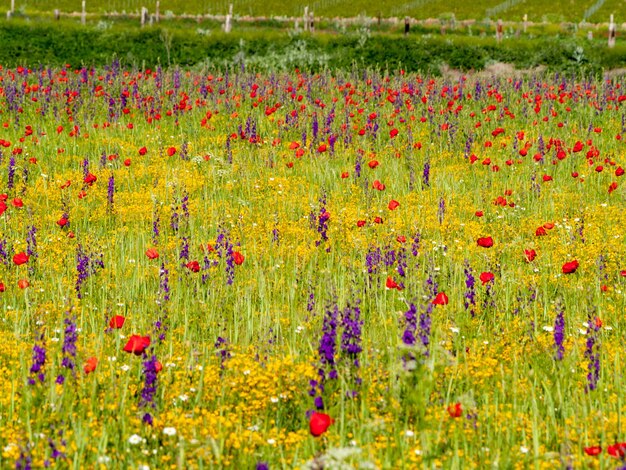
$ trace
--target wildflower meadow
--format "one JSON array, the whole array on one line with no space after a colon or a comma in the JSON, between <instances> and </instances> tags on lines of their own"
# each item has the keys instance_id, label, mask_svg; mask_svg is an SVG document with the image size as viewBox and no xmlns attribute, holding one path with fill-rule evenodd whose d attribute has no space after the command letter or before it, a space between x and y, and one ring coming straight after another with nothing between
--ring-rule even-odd
<instances>
[{"instance_id":1,"label":"wildflower meadow","mask_svg":"<svg viewBox=\"0 0 626 470\"><path fill-rule=\"evenodd\" d=\"M105 67L0 68L0 468L240 469L320 468L619 468L626 465L626 430L623 416L626 265L624 184L626 122L624 77L588 78L551 74L511 77L461 76L456 80L381 70L257 72L238 67L225 70L123 67L116 61Z\"/></svg>"}]
</instances>

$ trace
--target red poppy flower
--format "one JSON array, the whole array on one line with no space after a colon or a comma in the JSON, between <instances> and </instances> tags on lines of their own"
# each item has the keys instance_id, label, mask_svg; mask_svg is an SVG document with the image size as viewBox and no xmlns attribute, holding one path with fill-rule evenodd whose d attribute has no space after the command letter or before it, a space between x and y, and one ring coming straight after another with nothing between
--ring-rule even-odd
<instances>
[{"instance_id":1,"label":"red poppy flower","mask_svg":"<svg viewBox=\"0 0 626 470\"><path fill-rule=\"evenodd\" d=\"M476 211L475 214L475 216L479 218L484 216L484 212L482 211Z\"/></svg>"},{"instance_id":2,"label":"red poppy flower","mask_svg":"<svg viewBox=\"0 0 626 470\"><path fill-rule=\"evenodd\" d=\"M579 152L583 150L583 143L579 141L577 141L574 146L572 150L574 153Z\"/></svg>"},{"instance_id":3,"label":"red poppy flower","mask_svg":"<svg viewBox=\"0 0 626 470\"><path fill-rule=\"evenodd\" d=\"M537 228L535 234L537 236L546 236L547 234L547 233L546 229L542 226L541 226Z\"/></svg>"},{"instance_id":4,"label":"red poppy flower","mask_svg":"<svg viewBox=\"0 0 626 470\"><path fill-rule=\"evenodd\" d=\"M365 220L358 220L356 225L360 228L361 227L365 226L366 222Z\"/></svg>"},{"instance_id":5,"label":"red poppy flower","mask_svg":"<svg viewBox=\"0 0 626 470\"><path fill-rule=\"evenodd\" d=\"M525 249L524 252L526 262L531 262L536 258L537 254L535 250L533 249Z\"/></svg>"},{"instance_id":6,"label":"red poppy flower","mask_svg":"<svg viewBox=\"0 0 626 470\"><path fill-rule=\"evenodd\" d=\"M88 374L95 371L98 361L96 357L91 357L89 358L88 358L83 368L86 375L87 374Z\"/></svg>"},{"instance_id":7,"label":"red poppy flower","mask_svg":"<svg viewBox=\"0 0 626 470\"><path fill-rule=\"evenodd\" d=\"M2 284L0 281L0 293L5 292L6 288L6 287L3 282Z\"/></svg>"},{"instance_id":8,"label":"red poppy flower","mask_svg":"<svg viewBox=\"0 0 626 470\"><path fill-rule=\"evenodd\" d=\"M84 181L84 183L90 185L90 186L97 181L97 177L91 173L89 173L85 176Z\"/></svg>"},{"instance_id":9,"label":"red poppy flower","mask_svg":"<svg viewBox=\"0 0 626 470\"><path fill-rule=\"evenodd\" d=\"M291 142L289 146L289 149L292 150L298 149L300 146L300 144L299 143L294 141L295 142Z\"/></svg>"},{"instance_id":10,"label":"red poppy flower","mask_svg":"<svg viewBox=\"0 0 626 470\"><path fill-rule=\"evenodd\" d=\"M448 297L445 293L441 292L437 294L435 298L432 302L432 304L437 305L447 305L449 301Z\"/></svg>"},{"instance_id":11,"label":"red poppy flower","mask_svg":"<svg viewBox=\"0 0 626 470\"><path fill-rule=\"evenodd\" d=\"M160 256L159 255L158 251L154 248L148 248L150 249L146 250L146 256L150 259L156 259Z\"/></svg>"},{"instance_id":12,"label":"red poppy flower","mask_svg":"<svg viewBox=\"0 0 626 470\"><path fill-rule=\"evenodd\" d=\"M19 208L23 207L23 202L20 198L17 198L13 199L12 203L14 207Z\"/></svg>"},{"instance_id":13,"label":"red poppy flower","mask_svg":"<svg viewBox=\"0 0 626 470\"><path fill-rule=\"evenodd\" d=\"M616 190L618 186L616 182L612 182L609 187L608 192L610 194L615 190Z\"/></svg>"},{"instance_id":14,"label":"red poppy flower","mask_svg":"<svg viewBox=\"0 0 626 470\"><path fill-rule=\"evenodd\" d=\"M373 169L377 167L379 164L380 163L376 160L370 160L368 164L369 168Z\"/></svg>"},{"instance_id":15,"label":"red poppy flower","mask_svg":"<svg viewBox=\"0 0 626 470\"><path fill-rule=\"evenodd\" d=\"M1 215L6 211L8 207L4 201L0 201L0 215Z\"/></svg>"},{"instance_id":16,"label":"red poppy flower","mask_svg":"<svg viewBox=\"0 0 626 470\"><path fill-rule=\"evenodd\" d=\"M342 172L341 177L343 179L347 178L349 177L349 173L347 172Z\"/></svg>"},{"instance_id":17,"label":"red poppy flower","mask_svg":"<svg viewBox=\"0 0 626 470\"><path fill-rule=\"evenodd\" d=\"M615 171L615 175L619 177L620 176L624 175L624 170L620 165Z\"/></svg>"},{"instance_id":18,"label":"red poppy flower","mask_svg":"<svg viewBox=\"0 0 626 470\"><path fill-rule=\"evenodd\" d=\"M200 268L198 261L194 261L187 262L186 266L189 270L195 273L199 272Z\"/></svg>"},{"instance_id":19,"label":"red poppy flower","mask_svg":"<svg viewBox=\"0 0 626 470\"><path fill-rule=\"evenodd\" d=\"M141 148L138 151L139 155L143 156L146 155L147 151L147 149L145 146Z\"/></svg>"},{"instance_id":20,"label":"red poppy flower","mask_svg":"<svg viewBox=\"0 0 626 470\"><path fill-rule=\"evenodd\" d=\"M334 419L328 415L323 413L315 412L311 416L309 422L309 426L310 432L313 436L317 437L321 435L326 432L330 425L334 423Z\"/></svg>"},{"instance_id":21,"label":"red poppy flower","mask_svg":"<svg viewBox=\"0 0 626 470\"><path fill-rule=\"evenodd\" d=\"M173 156L176 152L177 151L175 147L170 147L167 149L167 153L169 157Z\"/></svg>"},{"instance_id":22,"label":"red poppy flower","mask_svg":"<svg viewBox=\"0 0 626 470\"><path fill-rule=\"evenodd\" d=\"M22 252L18 253L13 256L13 261L15 265L21 265L28 262L29 258L29 257L26 253Z\"/></svg>"},{"instance_id":23,"label":"red poppy flower","mask_svg":"<svg viewBox=\"0 0 626 470\"><path fill-rule=\"evenodd\" d=\"M392 277L388 276L386 282L386 287L389 289L394 289L401 290L401 287L394 281Z\"/></svg>"},{"instance_id":24,"label":"red poppy flower","mask_svg":"<svg viewBox=\"0 0 626 470\"><path fill-rule=\"evenodd\" d=\"M482 272L479 277L481 281L483 284L484 285L494 280L494 274L490 272Z\"/></svg>"},{"instance_id":25,"label":"red poppy flower","mask_svg":"<svg viewBox=\"0 0 626 470\"><path fill-rule=\"evenodd\" d=\"M462 416L462 407L461 403L457 403L448 406L447 409L448 414L453 418L458 418Z\"/></svg>"},{"instance_id":26,"label":"red poppy flower","mask_svg":"<svg viewBox=\"0 0 626 470\"><path fill-rule=\"evenodd\" d=\"M382 224L383 223L383 219L380 217L378 216L374 218L374 223L378 224Z\"/></svg>"},{"instance_id":27,"label":"red poppy flower","mask_svg":"<svg viewBox=\"0 0 626 470\"><path fill-rule=\"evenodd\" d=\"M607 449L608 454L614 457L618 458L622 458L626 456L626 443L624 442L620 442L622 443L617 443L613 445L608 446Z\"/></svg>"},{"instance_id":28,"label":"red poppy flower","mask_svg":"<svg viewBox=\"0 0 626 470\"><path fill-rule=\"evenodd\" d=\"M562 267L562 272L565 274L575 273L579 266L579 262L577 260L573 260L564 264Z\"/></svg>"},{"instance_id":29,"label":"red poppy flower","mask_svg":"<svg viewBox=\"0 0 626 470\"><path fill-rule=\"evenodd\" d=\"M492 247L494 243L494 242L492 237L482 237L477 240L477 245L481 247L488 248Z\"/></svg>"},{"instance_id":30,"label":"red poppy flower","mask_svg":"<svg viewBox=\"0 0 626 470\"><path fill-rule=\"evenodd\" d=\"M596 456L600 454L602 451L602 447L600 446L593 446L589 447L585 447L584 450L585 454L592 456Z\"/></svg>"},{"instance_id":31,"label":"red poppy flower","mask_svg":"<svg viewBox=\"0 0 626 470\"><path fill-rule=\"evenodd\" d=\"M626 270L621 270L620 272L620 276L622 277L626 277Z\"/></svg>"},{"instance_id":32,"label":"red poppy flower","mask_svg":"<svg viewBox=\"0 0 626 470\"><path fill-rule=\"evenodd\" d=\"M375 180L372 185L373 189L375 189L381 191L385 190L385 187L387 187L378 180Z\"/></svg>"},{"instance_id":33,"label":"red poppy flower","mask_svg":"<svg viewBox=\"0 0 626 470\"><path fill-rule=\"evenodd\" d=\"M121 329L123 326L125 322L125 317L120 315L114 315L109 322L109 328L116 329Z\"/></svg>"},{"instance_id":34,"label":"red poppy flower","mask_svg":"<svg viewBox=\"0 0 626 470\"><path fill-rule=\"evenodd\" d=\"M68 218L62 217L55 223L61 227L65 227L69 222Z\"/></svg>"},{"instance_id":35,"label":"red poppy flower","mask_svg":"<svg viewBox=\"0 0 626 470\"><path fill-rule=\"evenodd\" d=\"M232 253L232 257L234 262L236 265L242 265L245 259L243 255L239 252L237 251L233 251Z\"/></svg>"},{"instance_id":36,"label":"red poppy flower","mask_svg":"<svg viewBox=\"0 0 626 470\"><path fill-rule=\"evenodd\" d=\"M131 165L131 159L127 159L125 161L124 159L124 164L127 168L128 167Z\"/></svg>"},{"instance_id":37,"label":"red poppy flower","mask_svg":"<svg viewBox=\"0 0 626 470\"><path fill-rule=\"evenodd\" d=\"M390 130L390 138L395 138L398 134L398 130L395 128Z\"/></svg>"},{"instance_id":38,"label":"red poppy flower","mask_svg":"<svg viewBox=\"0 0 626 470\"><path fill-rule=\"evenodd\" d=\"M548 222L543 224L543 228L547 229L545 230L550 230L554 228L554 223Z\"/></svg>"},{"instance_id":39,"label":"red poppy flower","mask_svg":"<svg viewBox=\"0 0 626 470\"><path fill-rule=\"evenodd\" d=\"M30 286L30 283L25 279L20 279L18 282L18 286L20 289L24 289Z\"/></svg>"},{"instance_id":40,"label":"red poppy flower","mask_svg":"<svg viewBox=\"0 0 626 470\"><path fill-rule=\"evenodd\" d=\"M150 345L150 337L148 336L132 335L123 349L125 352L132 353L138 356L142 354Z\"/></svg>"},{"instance_id":41,"label":"red poppy flower","mask_svg":"<svg viewBox=\"0 0 626 470\"><path fill-rule=\"evenodd\" d=\"M401 235L396 238L396 240L400 243L405 243L406 241L406 237L403 235Z\"/></svg>"},{"instance_id":42,"label":"red poppy flower","mask_svg":"<svg viewBox=\"0 0 626 470\"><path fill-rule=\"evenodd\" d=\"M400 204L399 202L395 200L391 200L388 205L389 210L394 210L400 206Z\"/></svg>"},{"instance_id":43,"label":"red poppy flower","mask_svg":"<svg viewBox=\"0 0 626 470\"><path fill-rule=\"evenodd\" d=\"M323 143L317 148L318 153L324 153L327 149L327 147L325 143Z\"/></svg>"}]
</instances>

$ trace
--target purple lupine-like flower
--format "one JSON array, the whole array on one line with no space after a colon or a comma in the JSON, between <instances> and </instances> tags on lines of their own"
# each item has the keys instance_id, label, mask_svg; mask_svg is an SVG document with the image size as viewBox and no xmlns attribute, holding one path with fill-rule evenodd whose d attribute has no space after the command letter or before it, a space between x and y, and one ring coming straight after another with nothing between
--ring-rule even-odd
<instances>
[{"instance_id":1,"label":"purple lupine-like flower","mask_svg":"<svg viewBox=\"0 0 626 470\"><path fill-rule=\"evenodd\" d=\"M184 141L181 146L180 153L180 158L183 160L189 160L188 147L188 142L186 141Z\"/></svg>"},{"instance_id":2,"label":"purple lupine-like flower","mask_svg":"<svg viewBox=\"0 0 626 470\"><path fill-rule=\"evenodd\" d=\"M115 185L115 181L114 176L115 175L111 174L108 180L107 195L107 210L109 213L113 213L114 209L114 201Z\"/></svg>"},{"instance_id":3,"label":"purple lupine-like flower","mask_svg":"<svg viewBox=\"0 0 626 470\"><path fill-rule=\"evenodd\" d=\"M444 219L446 206L445 205L445 201L443 197L441 197L439 203L438 212L437 214L439 223L442 224Z\"/></svg>"},{"instance_id":4,"label":"purple lupine-like flower","mask_svg":"<svg viewBox=\"0 0 626 470\"><path fill-rule=\"evenodd\" d=\"M229 134L226 139L225 145L227 156L227 162L230 164L234 163L233 162L233 158L231 146L231 139Z\"/></svg>"},{"instance_id":5,"label":"purple lupine-like flower","mask_svg":"<svg viewBox=\"0 0 626 470\"><path fill-rule=\"evenodd\" d=\"M601 283L606 282L608 279L608 273L606 267L606 257L602 254L600 254L597 261L598 273L599 279Z\"/></svg>"},{"instance_id":6,"label":"purple lupine-like flower","mask_svg":"<svg viewBox=\"0 0 626 470\"><path fill-rule=\"evenodd\" d=\"M560 300L557 300L556 306L557 314L554 325L554 330L553 334L555 346L555 359L560 362L563 358L564 352L564 339L565 335L564 331L565 327L564 312L564 308Z\"/></svg>"},{"instance_id":7,"label":"purple lupine-like flower","mask_svg":"<svg viewBox=\"0 0 626 470\"><path fill-rule=\"evenodd\" d=\"M428 357L430 354L429 348L430 344L431 324L431 316L434 305L429 299L428 303L423 309L422 313L420 314L418 326L418 336L422 345L424 348L424 355Z\"/></svg>"},{"instance_id":8,"label":"purple lupine-like flower","mask_svg":"<svg viewBox=\"0 0 626 470\"><path fill-rule=\"evenodd\" d=\"M103 151L100 158L100 168L105 168L107 160L107 155L106 151L103 150Z\"/></svg>"},{"instance_id":9,"label":"purple lupine-like flower","mask_svg":"<svg viewBox=\"0 0 626 470\"><path fill-rule=\"evenodd\" d=\"M369 281L372 282L374 274L378 273L380 263L382 262L382 255L381 251L379 247L371 247L366 255L365 261L367 272L368 270Z\"/></svg>"},{"instance_id":10,"label":"purple lupine-like flower","mask_svg":"<svg viewBox=\"0 0 626 470\"><path fill-rule=\"evenodd\" d=\"M7 186L8 189L10 190L14 188L14 184L15 168L16 163L15 158L11 156L8 167Z\"/></svg>"},{"instance_id":11,"label":"purple lupine-like flower","mask_svg":"<svg viewBox=\"0 0 626 470\"><path fill-rule=\"evenodd\" d=\"M424 163L422 176L423 188L423 189L430 186L430 163L427 159Z\"/></svg>"},{"instance_id":12,"label":"purple lupine-like flower","mask_svg":"<svg viewBox=\"0 0 626 470\"><path fill-rule=\"evenodd\" d=\"M255 467L255 470L269 470L270 468L268 463L264 462L258 462Z\"/></svg>"},{"instance_id":13,"label":"purple lupine-like flower","mask_svg":"<svg viewBox=\"0 0 626 470\"><path fill-rule=\"evenodd\" d=\"M149 357L144 352L143 371L144 380L139 403L140 408L149 409L156 409L156 404L155 399L157 390L158 380L157 363L158 363L156 355L153 355ZM146 412L143 417L142 421L146 424L153 425L153 420L150 412Z\"/></svg>"},{"instance_id":14,"label":"purple lupine-like flower","mask_svg":"<svg viewBox=\"0 0 626 470\"><path fill-rule=\"evenodd\" d=\"M327 380L333 380L337 379L336 359L337 347L337 330L339 313L339 309L335 301L326 308L323 321L322 332L318 348L319 361L318 376L318 380L310 380L311 389L309 391L309 395L315 397L314 404L317 409L323 409L324 405L322 396L325 386Z\"/></svg>"},{"instance_id":15,"label":"purple lupine-like flower","mask_svg":"<svg viewBox=\"0 0 626 470\"><path fill-rule=\"evenodd\" d=\"M89 174L89 160L86 158L85 158L82 163L83 175L83 181Z\"/></svg>"},{"instance_id":16,"label":"purple lupine-like flower","mask_svg":"<svg viewBox=\"0 0 626 470\"><path fill-rule=\"evenodd\" d=\"M277 227L275 227L272 231L272 242L277 244L278 246L280 243L280 233Z\"/></svg>"},{"instance_id":17,"label":"purple lupine-like flower","mask_svg":"<svg viewBox=\"0 0 626 470\"><path fill-rule=\"evenodd\" d=\"M178 206L172 203L171 210L170 227L174 233L177 233L179 229L179 225L180 217L177 211L178 210Z\"/></svg>"},{"instance_id":18,"label":"purple lupine-like flower","mask_svg":"<svg viewBox=\"0 0 626 470\"><path fill-rule=\"evenodd\" d=\"M32 260L37 259L38 255L37 250L37 243L36 238L37 230L34 225L29 225L26 239L27 245L26 253Z\"/></svg>"},{"instance_id":19,"label":"purple lupine-like flower","mask_svg":"<svg viewBox=\"0 0 626 470\"><path fill-rule=\"evenodd\" d=\"M160 268L160 286L159 291L163 302L166 302L170 300L169 274L168 270L165 265L163 261Z\"/></svg>"},{"instance_id":20,"label":"purple lupine-like flower","mask_svg":"<svg viewBox=\"0 0 626 470\"><path fill-rule=\"evenodd\" d=\"M585 353L584 356L588 361L588 366L587 383L585 389L586 392L596 390L599 379L600 369L600 351L599 332L601 323L598 318L594 316L593 311L589 313L587 321L588 327Z\"/></svg>"},{"instance_id":21,"label":"purple lupine-like flower","mask_svg":"<svg viewBox=\"0 0 626 470\"><path fill-rule=\"evenodd\" d=\"M313 144L317 141L319 125L318 124L317 114L315 112L312 117L312 144Z\"/></svg>"},{"instance_id":22,"label":"purple lupine-like flower","mask_svg":"<svg viewBox=\"0 0 626 470\"><path fill-rule=\"evenodd\" d=\"M9 256L7 250L7 241L6 239L2 239L1 241L0 239L0 262L6 265L8 264Z\"/></svg>"},{"instance_id":23,"label":"purple lupine-like flower","mask_svg":"<svg viewBox=\"0 0 626 470\"><path fill-rule=\"evenodd\" d=\"M474 140L474 136L471 134L467 137L464 150L464 159L468 159L470 155L472 146Z\"/></svg>"},{"instance_id":24,"label":"purple lupine-like flower","mask_svg":"<svg viewBox=\"0 0 626 470\"><path fill-rule=\"evenodd\" d=\"M475 315L476 298L475 279L471 267L467 258L464 263L464 269L466 290L464 296L464 305L465 309L469 311L472 317L476 316Z\"/></svg>"},{"instance_id":25,"label":"purple lupine-like flower","mask_svg":"<svg viewBox=\"0 0 626 470\"><path fill-rule=\"evenodd\" d=\"M181 240L181 248L179 254L179 258L184 266L188 262L189 258L189 237L182 237Z\"/></svg>"},{"instance_id":26,"label":"purple lupine-like flower","mask_svg":"<svg viewBox=\"0 0 626 470\"><path fill-rule=\"evenodd\" d=\"M44 369L46 361L46 353L44 337L42 333L33 347L32 362L30 369L30 376L28 379L28 385L34 385L38 382L42 384L45 380L45 374Z\"/></svg>"},{"instance_id":27,"label":"purple lupine-like flower","mask_svg":"<svg viewBox=\"0 0 626 470\"><path fill-rule=\"evenodd\" d=\"M15 470L30 470L34 467L32 465L31 446L29 442L24 446L20 446L20 453L18 458L15 463Z\"/></svg>"},{"instance_id":28,"label":"purple lupine-like flower","mask_svg":"<svg viewBox=\"0 0 626 470\"><path fill-rule=\"evenodd\" d=\"M404 277L406 276L406 271L408 264L407 258L408 258L406 249L402 246L397 252L396 259L397 265L396 270L399 276Z\"/></svg>"},{"instance_id":29,"label":"purple lupine-like flower","mask_svg":"<svg viewBox=\"0 0 626 470\"><path fill-rule=\"evenodd\" d=\"M188 221L190 216L189 209L189 195L187 191L183 189L182 194L182 196L180 200L182 215L182 217L186 220L184 221Z\"/></svg>"},{"instance_id":30,"label":"purple lupine-like flower","mask_svg":"<svg viewBox=\"0 0 626 470\"><path fill-rule=\"evenodd\" d=\"M413 238L411 249L411 254L415 257L419 254L419 250L421 245L421 236L420 232L416 232L416 233Z\"/></svg>"},{"instance_id":31,"label":"purple lupine-like flower","mask_svg":"<svg viewBox=\"0 0 626 470\"><path fill-rule=\"evenodd\" d=\"M225 367L225 362L231 357L231 353L229 349L229 345L228 340L224 337L219 336L214 345L217 351L216 352L220 360L220 368L222 371Z\"/></svg>"},{"instance_id":32,"label":"purple lupine-like flower","mask_svg":"<svg viewBox=\"0 0 626 470\"><path fill-rule=\"evenodd\" d=\"M307 310L309 313L313 313L315 308L315 295L312 286L311 287L308 295L307 306Z\"/></svg>"},{"instance_id":33,"label":"purple lupine-like flower","mask_svg":"<svg viewBox=\"0 0 626 470\"><path fill-rule=\"evenodd\" d=\"M64 340L62 348L63 359L61 365L62 369L65 369L75 377L75 359L77 350L76 345L78 338L78 334L74 320L70 315L70 310L65 315L64 323L65 327L64 332ZM63 384L65 381L65 376L61 371L56 379L56 384Z\"/></svg>"},{"instance_id":34,"label":"purple lupine-like flower","mask_svg":"<svg viewBox=\"0 0 626 470\"><path fill-rule=\"evenodd\" d=\"M531 176L531 188L533 192L534 192L536 196L539 196L541 192L541 187L537 180L537 175L535 171Z\"/></svg>"},{"instance_id":35,"label":"purple lupine-like flower","mask_svg":"<svg viewBox=\"0 0 626 470\"><path fill-rule=\"evenodd\" d=\"M160 217L157 207L153 212L152 234L152 241L153 245L157 245L158 243L159 236L160 232Z\"/></svg>"},{"instance_id":36,"label":"purple lupine-like flower","mask_svg":"<svg viewBox=\"0 0 626 470\"><path fill-rule=\"evenodd\" d=\"M84 283L90 275L89 271L90 259L83 249L82 245L78 244L77 248L76 261L77 278L75 286L76 293L78 298L82 298L82 287Z\"/></svg>"},{"instance_id":37,"label":"purple lupine-like flower","mask_svg":"<svg viewBox=\"0 0 626 470\"><path fill-rule=\"evenodd\" d=\"M361 341L362 341L361 335L363 322L360 317L361 313L360 308L360 299L356 299L353 306L349 305L343 310L341 321L341 325L343 330L341 338L341 351L347 358L353 368L359 368L359 361L358 356L362 351Z\"/></svg>"},{"instance_id":38,"label":"purple lupine-like flower","mask_svg":"<svg viewBox=\"0 0 626 470\"><path fill-rule=\"evenodd\" d=\"M383 259L384 265L388 267L392 266L395 263L396 259L396 254L395 250L391 249L392 248L386 247L389 248L385 253Z\"/></svg>"},{"instance_id":39,"label":"purple lupine-like flower","mask_svg":"<svg viewBox=\"0 0 626 470\"><path fill-rule=\"evenodd\" d=\"M22 195L26 193L28 180L29 175L29 171L28 167L24 166L22 172L22 182L23 186L21 191Z\"/></svg>"},{"instance_id":40,"label":"purple lupine-like flower","mask_svg":"<svg viewBox=\"0 0 626 470\"><path fill-rule=\"evenodd\" d=\"M404 314L404 318L405 328L402 337L402 341L404 345L411 346L415 346L416 340L415 333L417 329L417 307L412 303L411 303L408 310Z\"/></svg>"},{"instance_id":41,"label":"purple lupine-like flower","mask_svg":"<svg viewBox=\"0 0 626 470\"><path fill-rule=\"evenodd\" d=\"M354 173L356 178L360 177L361 175L362 166L363 162L363 157L359 153L356 158L355 165L355 169Z\"/></svg>"}]
</instances>

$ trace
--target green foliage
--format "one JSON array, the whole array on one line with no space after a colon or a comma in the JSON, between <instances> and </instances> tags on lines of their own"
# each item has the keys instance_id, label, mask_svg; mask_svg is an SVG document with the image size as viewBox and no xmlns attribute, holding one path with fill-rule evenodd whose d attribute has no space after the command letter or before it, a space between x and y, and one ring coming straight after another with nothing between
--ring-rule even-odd
<instances>
[{"instance_id":1,"label":"green foliage","mask_svg":"<svg viewBox=\"0 0 626 470\"><path fill-rule=\"evenodd\" d=\"M106 28L88 27L65 23L58 25L54 23L32 24L25 21L13 21L0 24L0 41L4 46L0 51L0 63L8 66L21 65L35 66L42 63L54 65L71 64L103 65L116 56L123 64L152 66L158 63L166 65L202 65L226 67L243 62L245 66L260 70L276 69L287 70L297 67L309 70L322 70L326 68L349 69L355 64L364 67L394 70L419 71L437 75L443 63L462 72L483 70L488 63L497 62L510 63L520 70L544 65L548 70L582 73L597 73L620 66L626 46L619 44L611 50L602 44L587 41L583 39L530 38L508 39L498 44L494 37L454 36L400 36L378 33L334 35L320 33L313 36L304 34L289 35L279 31L246 30L228 35L216 29L206 31L198 28L165 29L158 27L140 28L115 24Z\"/></svg>"}]
</instances>

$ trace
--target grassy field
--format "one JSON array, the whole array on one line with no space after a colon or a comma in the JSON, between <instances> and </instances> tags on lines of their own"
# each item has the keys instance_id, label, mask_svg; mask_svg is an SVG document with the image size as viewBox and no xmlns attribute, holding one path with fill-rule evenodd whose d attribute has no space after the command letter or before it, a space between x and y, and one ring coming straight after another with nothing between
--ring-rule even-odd
<instances>
[{"instance_id":1,"label":"grassy field","mask_svg":"<svg viewBox=\"0 0 626 470\"><path fill-rule=\"evenodd\" d=\"M102 68L0 68L0 330L0 452L2 468L319 468L614 468L626 456L623 391L626 275L623 184L626 83L623 79L578 81L565 75L446 80L407 73L384 74L355 68L349 72L265 72L123 68L116 62Z\"/></svg>"},{"instance_id":2,"label":"grassy field","mask_svg":"<svg viewBox=\"0 0 626 470\"><path fill-rule=\"evenodd\" d=\"M185 1L179 0L160 0L160 11L163 16L169 11L175 14L202 14L225 15L228 11L229 3L233 5L235 15L244 16L301 16L306 5L319 17L356 17L362 15L369 18L384 17L400 17L409 16L417 19L436 18L449 19L453 15L457 20L474 19L480 21L490 17L494 21L499 18L511 21L522 21L524 14L528 15L528 20L535 22L572 22L576 23L586 20L592 22L608 22L610 14L614 14L618 23L626 20L626 5L620 0L570 0L548 3L537 0L479 0L472 2L450 2L446 0L417 0L405 2L386 0L375 2L364 0L347 1L343 0L322 0L287 2L272 0L265 2L249 0L220 0L216 1L200 0ZM87 0L87 12L115 12L138 13L143 5L154 14L156 7L156 0L113 0L105 2L97 2ZM33 1L15 0L16 9L25 12L52 12L55 8L65 12L80 12L82 8L82 0L37 0ZM10 7L10 0L3 0L2 7L7 11Z\"/></svg>"}]
</instances>

